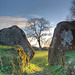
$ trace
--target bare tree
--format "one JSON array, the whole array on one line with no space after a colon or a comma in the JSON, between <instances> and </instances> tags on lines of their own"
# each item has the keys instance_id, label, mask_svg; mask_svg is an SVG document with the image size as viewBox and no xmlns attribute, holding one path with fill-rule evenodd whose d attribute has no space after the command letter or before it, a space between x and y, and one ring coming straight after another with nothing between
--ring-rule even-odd
<instances>
[{"instance_id":1,"label":"bare tree","mask_svg":"<svg viewBox=\"0 0 75 75\"><path fill-rule=\"evenodd\" d=\"M34 38L38 40L37 41L39 45L39 47L40 51L42 47L41 46L41 42L44 40L42 38L47 35L49 35L51 34L46 32L50 29L50 25L49 21L47 21L43 18L34 18L29 20L28 19L26 29L27 33L27 37L30 37L34 39Z\"/></svg>"},{"instance_id":2,"label":"bare tree","mask_svg":"<svg viewBox=\"0 0 75 75\"><path fill-rule=\"evenodd\" d=\"M72 20L70 21L75 20L75 0L73 0L72 3L70 10L70 14L65 18L68 20Z\"/></svg>"},{"instance_id":3,"label":"bare tree","mask_svg":"<svg viewBox=\"0 0 75 75\"><path fill-rule=\"evenodd\" d=\"M70 10L71 10L72 17L74 17L75 19L75 0L72 1L72 6Z\"/></svg>"}]
</instances>

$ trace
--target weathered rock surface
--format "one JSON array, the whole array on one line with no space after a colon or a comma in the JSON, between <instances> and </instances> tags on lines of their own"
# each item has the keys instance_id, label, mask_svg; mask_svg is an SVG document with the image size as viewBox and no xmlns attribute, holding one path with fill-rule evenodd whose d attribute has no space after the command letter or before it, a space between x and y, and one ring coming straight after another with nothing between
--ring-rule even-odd
<instances>
[{"instance_id":1,"label":"weathered rock surface","mask_svg":"<svg viewBox=\"0 0 75 75\"><path fill-rule=\"evenodd\" d=\"M66 21L58 23L56 29L55 27L53 38L49 49L48 56L48 60L50 65L59 64L63 61L63 55L65 51L74 50L75 50L75 21L70 22Z\"/></svg>"},{"instance_id":2,"label":"weathered rock surface","mask_svg":"<svg viewBox=\"0 0 75 75\"><path fill-rule=\"evenodd\" d=\"M24 32L23 31L23 30L16 26L11 26L13 27L7 28L0 30L0 42L6 45L15 46L13 45L18 45L22 46L25 52L29 55L30 55L30 59L32 59L32 57L33 57L35 53L33 49L28 41Z\"/></svg>"},{"instance_id":3,"label":"weathered rock surface","mask_svg":"<svg viewBox=\"0 0 75 75\"><path fill-rule=\"evenodd\" d=\"M25 70L25 66L28 64L27 59L28 61L28 57L25 52L23 48L24 47L19 46L21 45L9 46L3 45L3 46L2 48L2 44L0 44L0 55L1 63L0 64L1 64L0 68L1 72L4 72L8 74L6 75L22 75L23 74ZM7 71L6 69L7 67Z\"/></svg>"}]
</instances>

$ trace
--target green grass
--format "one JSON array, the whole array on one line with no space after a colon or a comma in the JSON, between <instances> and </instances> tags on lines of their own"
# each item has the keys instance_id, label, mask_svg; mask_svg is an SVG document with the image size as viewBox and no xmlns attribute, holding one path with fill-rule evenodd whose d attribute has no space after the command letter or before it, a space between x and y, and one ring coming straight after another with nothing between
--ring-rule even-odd
<instances>
[{"instance_id":1,"label":"green grass","mask_svg":"<svg viewBox=\"0 0 75 75\"><path fill-rule=\"evenodd\" d=\"M69 52L65 52L65 55L69 57L66 59L67 64L71 59L73 59L72 66L75 66L75 51L67 51Z\"/></svg>"},{"instance_id":2,"label":"green grass","mask_svg":"<svg viewBox=\"0 0 75 75\"><path fill-rule=\"evenodd\" d=\"M35 51L35 54L33 58L29 63L28 66L25 67L25 71L29 74L37 73L35 74L40 75L47 75L45 74L50 75L67 75L66 71L64 71L63 67L62 69L60 65L49 66L48 63L48 51L46 50L40 51L36 50L38 51ZM12 46L8 46L2 45L0 43L0 56L2 56L6 54L8 55L8 54L10 51L8 50L11 50ZM71 59L73 59L72 65L74 66L75 64L75 51L69 51L64 54L67 56L68 56L70 57L66 59L66 63L67 62ZM0 75L6 75L6 73L1 72L1 69L0 71ZM26 74L25 73L25 75L26 75ZM7 52L8 52L8 53L7 53Z\"/></svg>"},{"instance_id":3,"label":"green grass","mask_svg":"<svg viewBox=\"0 0 75 75\"><path fill-rule=\"evenodd\" d=\"M0 72L0 75L7 75L7 74Z\"/></svg>"},{"instance_id":4,"label":"green grass","mask_svg":"<svg viewBox=\"0 0 75 75\"><path fill-rule=\"evenodd\" d=\"M9 53L9 49L10 51L12 47L11 46L7 46L0 44L0 56L3 57L5 55L9 57L10 57L8 53ZM4 74L5 70L4 64L3 63L3 68L1 68L1 61L0 63L0 75L7 75L5 72ZM7 63L6 61L5 63ZM4 72L1 72L2 71Z\"/></svg>"},{"instance_id":5,"label":"green grass","mask_svg":"<svg viewBox=\"0 0 75 75\"><path fill-rule=\"evenodd\" d=\"M10 49L11 51L12 46L1 45L0 43L0 56L5 55L6 55L8 50L8 53Z\"/></svg>"},{"instance_id":6,"label":"green grass","mask_svg":"<svg viewBox=\"0 0 75 75\"><path fill-rule=\"evenodd\" d=\"M48 51L35 51L35 55L31 61L30 61L28 65L25 69L28 73L37 73L35 72L39 73L37 72L42 72L44 69L48 64Z\"/></svg>"},{"instance_id":7,"label":"green grass","mask_svg":"<svg viewBox=\"0 0 75 75\"><path fill-rule=\"evenodd\" d=\"M31 61L30 61L28 65L25 69L28 74L31 74L36 73L38 75L47 75L45 74L50 75L67 75L67 72L63 70L65 69L61 68L61 65L57 65L51 66L48 65L48 51L35 51L35 55Z\"/></svg>"}]
</instances>

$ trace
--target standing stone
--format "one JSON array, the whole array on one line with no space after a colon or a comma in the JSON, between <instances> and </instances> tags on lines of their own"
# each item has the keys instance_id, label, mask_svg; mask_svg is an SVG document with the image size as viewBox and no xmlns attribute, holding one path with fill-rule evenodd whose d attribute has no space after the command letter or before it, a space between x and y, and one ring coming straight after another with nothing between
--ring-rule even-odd
<instances>
[{"instance_id":1,"label":"standing stone","mask_svg":"<svg viewBox=\"0 0 75 75\"><path fill-rule=\"evenodd\" d=\"M66 21L58 23L56 28L55 28L53 37L48 53L48 61L50 65L59 64L64 61L63 56L65 51L68 51L75 50L75 21L70 22Z\"/></svg>"},{"instance_id":2,"label":"standing stone","mask_svg":"<svg viewBox=\"0 0 75 75\"><path fill-rule=\"evenodd\" d=\"M30 61L33 57L35 53L33 49L27 39L25 34L22 29L21 29L17 26L13 26L9 28L7 28L0 30L0 42L6 45L12 46L17 45L18 45L22 46L25 52L29 55L30 55L30 59L29 59Z\"/></svg>"}]
</instances>

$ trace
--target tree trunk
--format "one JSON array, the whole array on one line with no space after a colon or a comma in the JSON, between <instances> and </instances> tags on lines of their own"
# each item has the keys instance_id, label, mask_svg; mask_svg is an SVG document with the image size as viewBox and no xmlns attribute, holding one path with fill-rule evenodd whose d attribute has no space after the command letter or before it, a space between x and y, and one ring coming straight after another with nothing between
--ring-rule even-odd
<instances>
[{"instance_id":1,"label":"tree trunk","mask_svg":"<svg viewBox=\"0 0 75 75\"><path fill-rule=\"evenodd\" d=\"M42 46L41 48L40 38L37 39L39 46L39 50L41 50Z\"/></svg>"}]
</instances>

